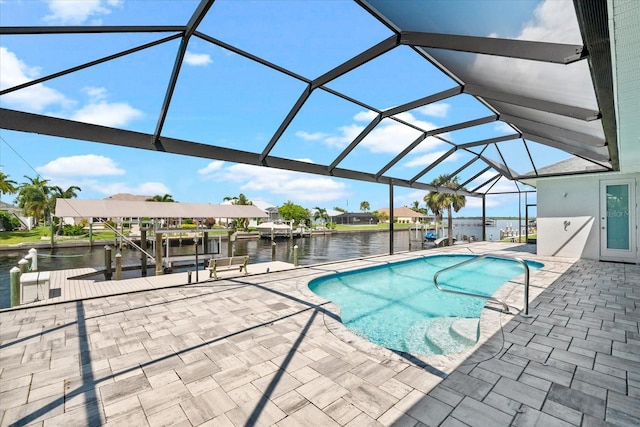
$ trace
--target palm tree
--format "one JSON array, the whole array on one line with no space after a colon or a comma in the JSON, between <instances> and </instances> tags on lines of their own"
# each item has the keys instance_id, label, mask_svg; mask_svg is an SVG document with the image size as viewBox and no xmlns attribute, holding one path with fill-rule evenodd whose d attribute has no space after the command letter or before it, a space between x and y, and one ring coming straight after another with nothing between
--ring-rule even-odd
<instances>
[{"instance_id":1,"label":"palm tree","mask_svg":"<svg viewBox=\"0 0 640 427\"><path fill-rule=\"evenodd\" d=\"M47 218L49 213L49 202L48 195L50 191L50 187L47 185L49 180L44 180L39 177L33 178L25 176L29 182L22 183L18 188L18 195L17 199L18 205L23 211L27 215L33 216L37 221L41 218Z\"/></svg>"},{"instance_id":2,"label":"palm tree","mask_svg":"<svg viewBox=\"0 0 640 427\"><path fill-rule=\"evenodd\" d=\"M17 184L15 181L9 179L8 175L0 171L0 196L3 194L13 194L18 191Z\"/></svg>"},{"instance_id":3,"label":"palm tree","mask_svg":"<svg viewBox=\"0 0 640 427\"><path fill-rule=\"evenodd\" d=\"M230 201L234 205L253 205L252 201L247 198L242 192L237 197L233 196L228 196L224 197L223 201ZM247 218L236 218L232 223L233 226L237 228L241 228L248 231L249 219Z\"/></svg>"},{"instance_id":4,"label":"palm tree","mask_svg":"<svg viewBox=\"0 0 640 427\"><path fill-rule=\"evenodd\" d=\"M159 202L176 202L170 194L166 194L162 195L156 195L150 198L146 199L146 201Z\"/></svg>"},{"instance_id":5,"label":"palm tree","mask_svg":"<svg viewBox=\"0 0 640 427\"><path fill-rule=\"evenodd\" d=\"M326 209L318 207L314 207L315 210L313 218L314 218L314 221L322 220L325 223L322 225L326 225L326 223L328 223L330 218L329 217L327 212Z\"/></svg>"},{"instance_id":6,"label":"palm tree","mask_svg":"<svg viewBox=\"0 0 640 427\"><path fill-rule=\"evenodd\" d=\"M71 186L64 190L58 186L51 186L50 189L49 200L48 198L50 212L54 212L57 198L61 198L68 199L77 197L77 192L81 191L81 188L77 186ZM63 232L62 231L63 222L61 218L58 222L58 228L56 234L59 235Z\"/></svg>"},{"instance_id":7,"label":"palm tree","mask_svg":"<svg viewBox=\"0 0 640 427\"><path fill-rule=\"evenodd\" d=\"M423 198L427 205L436 216L436 222L438 216L442 217L443 210L446 209L448 214L448 244L453 245L453 232L452 211L457 212L466 205L466 197L451 193L442 193L435 191L431 191ZM459 185L457 176L455 177L446 174L441 175L432 182L431 185L453 189L458 189Z\"/></svg>"},{"instance_id":8,"label":"palm tree","mask_svg":"<svg viewBox=\"0 0 640 427\"><path fill-rule=\"evenodd\" d=\"M370 209L370 205L368 201L364 201L360 203L360 210L364 212L368 212Z\"/></svg>"}]
</instances>

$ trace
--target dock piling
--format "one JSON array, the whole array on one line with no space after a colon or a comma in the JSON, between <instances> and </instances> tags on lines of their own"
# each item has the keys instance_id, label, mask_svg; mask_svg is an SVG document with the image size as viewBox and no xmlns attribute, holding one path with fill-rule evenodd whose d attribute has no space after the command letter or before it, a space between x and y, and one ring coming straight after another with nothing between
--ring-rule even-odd
<instances>
[{"instance_id":1,"label":"dock piling","mask_svg":"<svg viewBox=\"0 0 640 427\"><path fill-rule=\"evenodd\" d=\"M10 271L10 302L11 308L20 304L20 278L21 272L18 267L13 267Z\"/></svg>"},{"instance_id":2,"label":"dock piling","mask_svg":"<svg viewBox=\"0 0 640 427\"><path fill-rule=\"evenodd\" d=\"M118 252L115 256L115 280L122 280L122 256L120 252Z\"/></svg>"},{"instance_id":3,"label":"dock piling","mask_svg":"<svg viewBox=\"0 0 640 427\"><path fill-rule=\"evenodd\" d=\"M293 250L293 254L294 266L298 267L298 245L294 245Z\"/></svg>"},{"instance_id":4,"label":"dock piling","mask_svg":"<svg viewBox=\"0 0 640 427\"><path fill-rule=\"evenodd\" d=\"M18 263L18 267L20 272L22 273L26 273L28 270L29 261L24 258L22 258Z\"/></svg>"},{"instance_id":5,"label":"dock piling","mask_svg":"<svg viewBox=\"0 0 640 427\"><path fill-rule=\"evenodd\" d=\"M142 250L141 253L141 276L146 278L147 274L147 231L148 229L145 227L141 227L140 230L141 239L140 242L140 246Z\"/></svg>"},{"instance_id":6,"label":"dock piling","mask_svg":"<svg viewBox=\"0 0 640 427\"><path fill-rule=\"evenodd\" d=\"M157 232L155 238L155 253L156 257L155 262L155 275L158 276L163 274L162 249L162 241L163 237L161 233Z\"/></svg>"},{"instance_id":7,"label":"dock piling","mask_svg":"<svg viewBox=\"0 0 640 427\"><path fill-rule=\"evenodd\" d=\"M38 271L38 254L36 249L35 248L31 248L28 252L28 256L31 259L30 268L31 271Z\"/></svg>"},{"instance_id":8,"label":"dock piling","mask_svg":"<svg viewBox=\"0 0 640 427\"><path fill-rule=\"evenodd\" d=\"M276 245L275 241L272 241L271 250L271 254L272 262L276 260Z\"/></svg>"},{"instance_id":9,"label":"dock piling","mask_svg":"<svg viewBox=\"0 0 640 427\"><path fill-rule=\"evenodd\" d=\"M104 259L105 265L105 280L111 280L112 276L112 272L111 253L112 249L109 245L105 245L104 249L105 249Z\"/></svg>"}]
</instances>

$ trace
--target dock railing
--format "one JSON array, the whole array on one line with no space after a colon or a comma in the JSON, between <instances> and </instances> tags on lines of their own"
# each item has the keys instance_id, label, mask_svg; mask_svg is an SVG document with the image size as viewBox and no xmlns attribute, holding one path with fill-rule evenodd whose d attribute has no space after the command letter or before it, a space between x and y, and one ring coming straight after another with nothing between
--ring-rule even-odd
<instances>
[{"instance_id":1,"label":"dock railing","mask_svg":"<svg viewBox=\"0 0 640 427\"><path fill-rule=\"evenodd\" d=\"M487 258L492 258L519 262L524 268L524 314L520 314L524 317L529 317L529 267L523 259L516 257L510 257L501 255L489 254L484 254L442 269L435 273L433 280L435 287L442 292L468 296L485 299L502 305L506 313L510 313L509 306L503 301L495 297L467 292L448 289L443 288L437 281L438 277L443 273L481 260Z\"/></svg>"}]
</instances>

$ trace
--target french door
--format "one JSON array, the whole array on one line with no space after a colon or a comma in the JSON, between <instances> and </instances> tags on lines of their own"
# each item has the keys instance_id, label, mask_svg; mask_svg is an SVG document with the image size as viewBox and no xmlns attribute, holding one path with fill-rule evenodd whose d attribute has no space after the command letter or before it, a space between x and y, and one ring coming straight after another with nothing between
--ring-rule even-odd
<instances>
[{"instance_id":1,"label":"french door","mask_svg":"<svg viewBox=\"0 0 640 427\"><path fill-rule=\"evenodd\" d=\"M629 179L604 180L600 182L600 214L601 250L600 256L602 260L636 262L636 239L637 235L636 226L635 178Z\"/></svg>"}]
</instances>

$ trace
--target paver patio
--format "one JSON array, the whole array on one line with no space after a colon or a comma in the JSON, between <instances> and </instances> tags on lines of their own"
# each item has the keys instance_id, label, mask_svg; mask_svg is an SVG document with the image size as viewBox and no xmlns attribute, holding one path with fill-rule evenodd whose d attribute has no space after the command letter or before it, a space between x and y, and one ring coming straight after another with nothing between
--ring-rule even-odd
<instances>
[{"instance_id":1,"label":"paver patio","mask_svg":"<svg viewBox=\"0 0 640 427\"><path fill-rule=\"evenodd\" d=\"M415 356L382 349L349 332L338 322L338 307L312 294L305 286L313 278L328 273L436 253L431 250L332 263L278 272L0 312L0 425L114 425L309 426L424 425L463 426L527 425L553 426L640 425L640 266L581 260L536 257L529 245L478 243L447 248L443 251L508 254L542 261L546 267L531 272L531 318L483 310L481 342L472 350L453 356ZM497 292L513 307L522 307L522 277Z\"/></svg>"}]
</instances>

